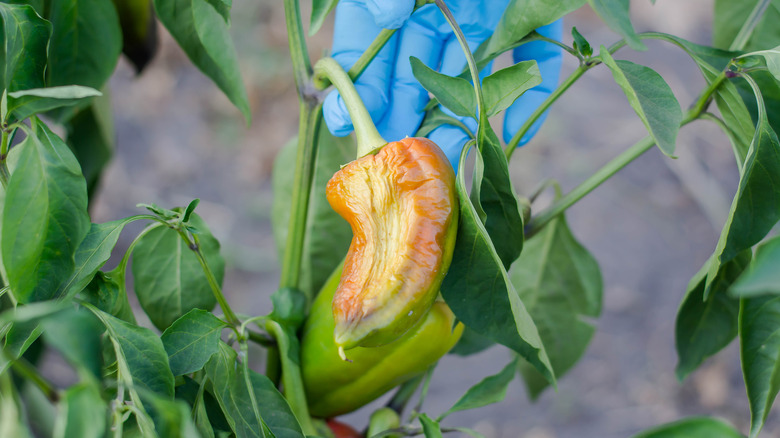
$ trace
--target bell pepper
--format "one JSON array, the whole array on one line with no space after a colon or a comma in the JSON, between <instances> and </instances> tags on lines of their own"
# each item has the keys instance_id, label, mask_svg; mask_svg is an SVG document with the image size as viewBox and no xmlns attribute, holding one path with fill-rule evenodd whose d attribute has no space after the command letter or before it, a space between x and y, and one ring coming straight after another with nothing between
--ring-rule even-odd
<instances>
[{"instance_id":1,"label":"bell pepper","mask_svg":"<svg viewBox=\"0 0 780 438\"><path fill-rule=\"evenodd\" d=\"M437 300L427 314L401 338L391 343L378 347L357 347L350 351L350 362L344 361L339 357L332 333L335 326L331 305L342 271L342 266L338 266L314 301L308 318L303 329L301 343L301 370L310 413L318 417L327 418L353 411L379 397L396 386L423 373L453 347L462 334L463 325L455 322L455 316L443 301Z\"/></svg>"},{"instance_id":2,"label":"bell pepper","mask_svg":"<svg viewBox=\"0 0 780 438\"><path fill-rule=\"evenodd\" d=\"M444 153L430 140L423 138L406 138L383 145L376 154L368 154L344 166L327 184L326 192L329 203L352 227L353 237L332 305L335 343L344 358L344 351L358 346L367 347L384 345L397 339L423 318L434 303L441 283L451 262L457 229L458 213L454 172Z\"/></svg>"}]
</instances>

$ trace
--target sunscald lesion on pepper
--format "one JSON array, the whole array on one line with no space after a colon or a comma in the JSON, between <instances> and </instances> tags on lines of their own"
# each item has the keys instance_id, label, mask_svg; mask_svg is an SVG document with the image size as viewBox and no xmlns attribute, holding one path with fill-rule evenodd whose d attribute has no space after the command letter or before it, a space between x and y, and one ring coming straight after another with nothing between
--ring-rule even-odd
<instances>
[{"instance_id":1,"label":"sunscald lesion on pepper","mask_svg":"<svg viewBox=\"0 0 780 438\"><path fill-rule=\"evenodd\" d=\"M337 172L327 185L327 198L334 210L349 222L353 231L353 237L342 275L332 303L335 324L334 341L341 352L360 346L367 347L384 345L398 339L428 313L435 300L451 260L455 242L458 214L454 172L443 152L430 140L423 138L406 138L400 141L388 143L373 155L369 154L350 163Z\"/></svg>"}]
</instances>

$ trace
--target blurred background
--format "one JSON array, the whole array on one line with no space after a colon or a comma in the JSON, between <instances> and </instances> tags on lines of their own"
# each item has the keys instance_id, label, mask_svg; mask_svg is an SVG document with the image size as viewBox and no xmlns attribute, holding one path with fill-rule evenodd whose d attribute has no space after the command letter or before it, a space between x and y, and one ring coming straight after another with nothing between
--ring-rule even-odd
<instances>
[{"instance_id":1,"label":"blurred background","mask_svg":"<svg viewBox=\"0 0 780 438\"><path fill-rule=\"evenodd\" d=\"M696 122L682 129L677 142L678 160L668 159L654 148L569 210L566 217L574 234L599 262L604 278L604 304L594 339L580 363L560 380L557 392L549 389L534 403L530 402L521 381L511 383L504 402L481 409L455 413L443 425L471 427L491 438L540 438L627 437L643 429L690 415L711 415L723 418L745 432L750 422L736 343L709 360L683 383L675 379L674 320L688 281L713 251L739 177L728 139L710 122ZM279 268L270 223L272 197L271 172L276 153L297 132L297 102L289 60L282 2L269 0L233 0L232 31L252 109L252 124L247 128L240 114L208 79L196 70L162 27L160 52L139 77L123 58L110 84L118 145L93 205L93 222L103 222L138 213L137 203L155 203L162 206L186 205L193 197L202 199L198 210L222 244L227 266L224 291L234 308L251 315L270 311L269 297L278 284ZM558 101L538 135L514 155L510 168L517 192L528 196L543 179L555 178L566 192L645 135L645 130L605 66L589 71ZM712 0L632 1L632 17L636 31L663 31L706 45L711 41ZM506 349L495 347L469 358L445 356L434 375L424 410L434 416L446 410L471 385L502 368L509 359ZM685 109L705 84L693 62L680 49L659 41L647 41L648 52L619 51L617 57L650 66L664 76ZM565 18L564 42L571 43L570 28L575 25L595 48L618 40L587 6ZM327 52L333 31L327 24L309 43L313 61ZM780 421L772 414L762 436L780 436ZM117 250L124 250L139 229L134 223L123 235ZM370 407L345 418L362 429ZM576 60L565 56L562 78L576 68ZM260 350L253 355L262 363Z\"/></svg>"}]
</instances>

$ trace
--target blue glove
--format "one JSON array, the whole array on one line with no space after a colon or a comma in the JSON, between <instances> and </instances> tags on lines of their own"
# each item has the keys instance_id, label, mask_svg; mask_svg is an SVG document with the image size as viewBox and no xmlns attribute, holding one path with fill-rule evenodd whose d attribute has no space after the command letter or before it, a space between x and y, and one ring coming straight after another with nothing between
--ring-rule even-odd
<instances>
[{"instance_id":1,"label":"blue glove","mask_svg":"<svg viewBox=\"0 0 780 438\"><path fill-rule=\"evenodd\" d=\"M346 69L350 68L383 28L400 28L374 59L359 78L355 85L381 135L391 142L415 134L424 116L423 109L429 101L429 95L414 78L409 60L410 56L415 56L429 66L447 75L458 75L466 65L466 59L454 34L436 6L431 4L420 8L412 16L415 0L341 0L337 5L332 56ZM532 42L515 49L513 55L515 62L533 59L537 61L542 77L542 83L524 94L506 111L503 134L505 141L509 141L531 114L557 86L561 64L561 49L554 44L543 42ZM472 51L492 34L509 0L491 0L488 8L484 0L450 0L448 5L462 29ZM335 89L326 98L324 104L324 119L331 133L337 136L346 136L354 129L345 105ZM456 169L461 149L469 137L460 128L450 125L443 125L430 133L429 138L441 147ZM562 25L561 20L536 30L542 35L555 39L561 39ZM529 141L538 130L545 117L546 112L520 141L521 145ZM471 118L459 118L474 131L477 123ZM491 66L487 66L481 73L484 78Z\"/></svg>"}]
</instances>

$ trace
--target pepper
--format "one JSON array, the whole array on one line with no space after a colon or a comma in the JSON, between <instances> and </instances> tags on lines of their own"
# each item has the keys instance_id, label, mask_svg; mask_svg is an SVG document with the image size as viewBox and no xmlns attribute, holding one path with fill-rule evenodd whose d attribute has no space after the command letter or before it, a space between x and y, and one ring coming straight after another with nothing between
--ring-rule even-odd
<instances>
[{"instance_id":1,"label":"pepper","mask_svg":"<svg viewBox=\"0 0 780 438\"><path fill-rule=\"evenodd\" d=\"M335 324L334 339L343 359L345 350L359 346L368 347L384 345L397 339L418 322L432 306L452 258L457 229L458 213L454 172L447 158L435 143L425 138L407 138L384 145L375 155L366 155L344 166L326 185L327 199L334 210L350 223L354 234L345 262L343 273L332 303Z\"/></svg>"},{"instance_id":2,"label":"pepper","mask_svg":"<svg viewBox=\"0 0 780 438\"><path fill-rule=\"evenodd\" d=\"M329 419L326 424L334 438L363 438L363 435L347 424L333 419Z\"/></svg>"},{"instance_id":3,"label":"pepper","mask_svg":"<svg viewBox=\"0 0 780 438\"><path fill-rule=\"evenodd\" d=\"M118 13L122 34L123 46L122 50L134 66L138 75L145 68L157 52L158 46L157 23L155 11L152 0L113 0Z\"/></svg>"},{"instance_id":4,"label":"pepper","mask_svg":"<svg viewBox=\"0 0 780 438\"><path fill-rule=\"evenodd\" d=\"M399 339L387 345L371 348L357 347L350 351L351 362L340 360L332 334L335 324L331 307L331 303L342 273L342 266L338 266L313 303L309 316L303 329L301 343L301 371L310 412L314 416L327 418L353 411L379 397L396 386L423 373L453 347L462 334L463 325L455 322L455 316L443 301L437 300L425 317Z\"/></svg>"}]
</instances>

